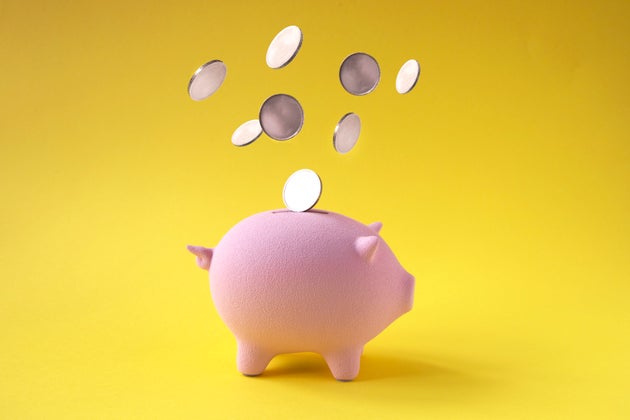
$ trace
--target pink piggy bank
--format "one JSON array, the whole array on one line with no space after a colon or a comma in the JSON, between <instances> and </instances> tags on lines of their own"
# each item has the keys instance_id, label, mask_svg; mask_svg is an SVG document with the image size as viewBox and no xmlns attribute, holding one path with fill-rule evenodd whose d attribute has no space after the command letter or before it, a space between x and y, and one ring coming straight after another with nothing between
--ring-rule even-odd
<instances>
[{"instance_id":1,"label":"pink piggy bank","mask_svg":"<svg viewBox=\"0 0 630 420\"><path fill-rule=\"evenodd\" d=\"M410 310L413 304L414 277L404 270L388 246L379 235L382 224L377 222L367 226L340 214L316 210L301 212L278 210L260 213L247 218L233 227L214 249L188 245L189 250L197 256L197 265L209 271L211 294L219 315L237 339L237 368L243 375L254 376L261 374L274 356L281 353L316 352L323 356L334 377L341 381L349 381L357 376L364 345L400 316Z\"/></svg>"}]
</instances>

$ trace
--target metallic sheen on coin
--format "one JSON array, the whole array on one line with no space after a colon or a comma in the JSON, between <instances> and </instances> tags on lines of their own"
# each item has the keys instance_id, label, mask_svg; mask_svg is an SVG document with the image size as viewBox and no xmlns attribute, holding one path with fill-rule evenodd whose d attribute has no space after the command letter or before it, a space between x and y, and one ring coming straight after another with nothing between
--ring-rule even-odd
<instances>
[{"instance_id":1,"label":"metallic sheen on coin","mask_svg":"<svg viewBox=\"0 0 630 420\"><path fill-rule=\"evenodd\" d=\"M236 146L244 146L250 144L256 140L262 133L262 128L258 120L254 119L246 122L239 126L234 132L231 139L232 143Z\"/></svg>"},{"instance_id":2,"label":"metallic sheen on coin","mask_svg":"<svg viewBox=\"0 0 630 420\"><path fill-rule=\"evenodd\" d=\"M289 64L296 56L301 46L303 38L303 34L299 27L293 25L285 28L276 35L269 45L266 55L266 62L269 67L275 69L281 68Z\"/></svg>"},{"instance_id":3,"label":"metallic sheen on coin","mask_svg":"<svg viewBox=\"0 0 630 420\"><path fill-rule=\"evenodd\" d=\"M420 66L418 62L414 59L410 59L402 65L397 75L396 82L396 89L398 93L403 94L410 92L415 86L418 80L420 73Z\"/></svg>"},{"instance_id":4,"label":"metallic sheen on coin","mask_svg":"<svg viewBox=\"0 0 630 420\"><path fill-rule=\"evenodd\" d=\"M287 180L284 186L283 193L283 200L288 209L295 212L303 212L313 208L320 198L322 190L322 185L319 176L313 171L309 169L302 169L293 173Z\"/></svg>"},{"instance_id":5,"label":"metallic sheen on coin","mask_svg":"<svg viewBox=\"0 0 630 420\"><path fill-rule=\"evenodd\" d=\"M343 154L349 152L355 145L359 137L361 129L361 122L359 116L354 113L348 113L343 116L337 125L333 137L333 144L336 151Z\"/></svg>"},{"instance_id":6,"label":"metallic sheen on coin","mask_svg":"<svg viewBox=\"0 0 630 420\"><path fill-rule=\"evenodd\" d=\"M190 79L188 86L188 91L189 95L193 100L200 101L207 98L217 91L222 84L225 78L227 69L224 63L219 60L212 60L198 68Z\"/></svg>"},{"instance_id":7,"label":"metallic sheen on coin","mask_svg":"<svg viewBox=\"0 0 630 420\"><path fill-rule=\"evenodd\" d=\"M376 60L371 56L365 53L354 53L346 58L341 65L339 75L341 83L345 90L354 95L364 95L373 91L376 87L380 79L380 69Z\"/></svg>"},{"instance_id":8,"label":"metallic sheen on coin","mask_svg":"<svg viewBox=\"0 0 630 420\"><path fill-rule=\"evenodd\" d=\"M294 97L284 94L277 94L268 98L261 107L259 115L259 120L263 130L270 138L277 140L287 140L295 136L301 130L304 119L304 115L302 107Z\"/></svg>"}]
</instances>

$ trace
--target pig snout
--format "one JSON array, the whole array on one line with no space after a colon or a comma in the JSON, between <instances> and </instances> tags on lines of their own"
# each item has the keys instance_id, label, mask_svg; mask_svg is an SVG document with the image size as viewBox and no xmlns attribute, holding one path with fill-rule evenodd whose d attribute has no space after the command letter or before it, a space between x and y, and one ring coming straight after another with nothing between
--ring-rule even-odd
<instances>
[{"instance_id":1,"label":"pig snout","mask_svg":"<svg viewBox=\"0 0 630 420\"><path fill-rule=\"evenodd\" d=\"M413 307L414 299L415 283L415 279L413 275L407 273L406 277L403 280L403 314L409 312Z\"/></svg>"}]
</instances>

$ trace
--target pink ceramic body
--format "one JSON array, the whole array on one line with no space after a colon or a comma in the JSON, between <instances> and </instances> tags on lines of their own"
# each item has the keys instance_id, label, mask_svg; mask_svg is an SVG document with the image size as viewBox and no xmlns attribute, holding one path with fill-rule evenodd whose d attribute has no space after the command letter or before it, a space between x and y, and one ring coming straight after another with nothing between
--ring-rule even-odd
<instances>
[{"instance_id":1,"label":"pink ceramic body","mask_svg":"<svg viewBox=\"0 0 630 420\"><path fill-rule=\"evenodd\" d=\"M198 265L209 270L212 297L219 314L238 341L237 367L244 375L257 375L262 373L273 356L283 353L316 352L324 357L335 379L351 381L358 373L363 346L397 318L413 307L414 278L402 268L391 250L379 236L380 222L367 226L339 214L315 210L304 212L277 210L256 214L238 223L222 239L216 248L188 247L198 258Z\"/></svg>"}]
</instances>

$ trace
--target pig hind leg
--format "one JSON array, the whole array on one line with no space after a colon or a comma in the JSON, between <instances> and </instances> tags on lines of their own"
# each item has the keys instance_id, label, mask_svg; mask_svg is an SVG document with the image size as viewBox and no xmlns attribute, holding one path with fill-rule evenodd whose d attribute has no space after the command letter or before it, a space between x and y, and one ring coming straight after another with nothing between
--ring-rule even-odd
<instances>
[{"instance_id":1,"label":"pig hind leg","mask_svg":"<svg viewBox=\"0 0 630 420\"><path fill-rule=\"evenodd\" d=\"M342 350L324 353L323 356L331 372L335 378L340 381L352 381L358 374L360 366L360 360L363 350L363 346L360 346Z\"/></svg>"},{"instance_id":2,"label":"pig hind leg","mask_svg":"<svg viewBox=\"0 0 630 420\"><path fill-rule=\"evenodd\" d=\"M274 355L258 346L248 343L240 341L237 344L237 368L244 376L257 376L262 374Z\"/></svg>"}]
</instances>

